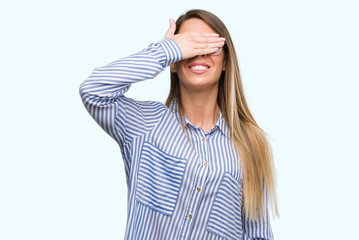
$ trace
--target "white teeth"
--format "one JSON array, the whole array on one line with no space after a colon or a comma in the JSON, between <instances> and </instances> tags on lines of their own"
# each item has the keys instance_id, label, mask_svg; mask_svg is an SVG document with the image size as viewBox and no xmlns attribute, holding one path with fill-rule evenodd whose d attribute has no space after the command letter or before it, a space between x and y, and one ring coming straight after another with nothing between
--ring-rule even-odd
<instances>
[{"instance_id":1,"label":"white teeth","mask_svg":"<svg viewBox=\"0 0 359 240\"><path fill-rule=\"evenodd\" d=\"M196 70L207 70L208 68L208 67L200 65L194 65L196 66L192 66L191 69Z\"/></svg>"}]
</instances>

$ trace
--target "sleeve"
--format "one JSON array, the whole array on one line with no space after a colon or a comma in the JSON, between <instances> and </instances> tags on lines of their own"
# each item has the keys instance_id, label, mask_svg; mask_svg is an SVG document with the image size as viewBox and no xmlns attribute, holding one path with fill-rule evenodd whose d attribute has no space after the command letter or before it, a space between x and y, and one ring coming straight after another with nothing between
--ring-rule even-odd
<instances>
[{"instance_id":1,"label":"sleeve","mask_svg":"<svg viewBox=\"0 0 359 240\"><path fill-rule=\"evenodd\" d=\"M102 67L95 68L89 77L81 83L79 91L80 95L85 107L92 117L101 127L105 131L123 147L128 138L127 133L127 129L138 128L138 131L130 131L138 134L147 130L149 126L144 126L145 117L143 113L147 113L150 104L146 104L142 105L138 102L125 97L123 93L127 92L132 83L154 78L156 76L172 63L182 59L182 55L178 45L172 40L168 39L164 39L156 43L150 45L139 53L120 59ZM152 104L156 109L158 104ZM143 105L145 109L141 109Z\"/></svg>"},{"instance_id":2,"label":"sleeve","mask_svg":"<svg viewBox=\"0 0 359 240\"><path fill-rule=\"evenodd\" d=\"M249 220L243 215L245 238L243 239L250 240L274 240L270 224L268 209L267 198L266 193L265 196L265 215L255 220Z\"/></svg>"}]
</instances>

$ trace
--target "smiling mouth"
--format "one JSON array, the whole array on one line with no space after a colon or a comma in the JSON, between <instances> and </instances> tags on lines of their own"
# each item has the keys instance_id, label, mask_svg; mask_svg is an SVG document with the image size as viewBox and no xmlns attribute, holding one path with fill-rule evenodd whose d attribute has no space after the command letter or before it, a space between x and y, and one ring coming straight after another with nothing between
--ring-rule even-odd
<instances>
[{"instance_id":1,"label":"smiling mouth","mask_svg":"<svg viewBox=\"0 0 359 240\"><path fill-rule=\"evenodd\" d=\"M195 74L202 74L206 72L210 69L210 66L207 64L203 62L194 62L188 66L190 72L194 73Z\"/></svg>"},{"instance_id":2,"label":"smiling mouth","mask_svg":"<svg viewBox=\"0 0 359 240\"><path fill-rule=\"evenodd\" d=\"M195 66L191 66L190 69L195 70L207 70L210 68L208 66L198 65L193 65Z\"/></svg>"}]
</instances>

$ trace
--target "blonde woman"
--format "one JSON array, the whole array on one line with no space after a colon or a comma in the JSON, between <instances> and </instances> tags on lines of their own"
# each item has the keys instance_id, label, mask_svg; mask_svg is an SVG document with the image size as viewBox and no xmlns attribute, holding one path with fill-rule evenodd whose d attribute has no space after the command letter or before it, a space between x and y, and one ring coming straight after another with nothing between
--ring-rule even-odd
<instances>
[{"instance_id":1,"label":"blonde woman","mask_svg":"<svg viewBox=\"0 0 359 240\"><path fill-rule=\"evenodd\" d=\"M235 50L230 36L225 26L220 19L211 13L203 10L192 10L179 17L178 21L170 20L170 27L163 40L150 45L141 52L94 69L91 75L81 84L80 94L86 108L99 125L119 144L124 159L128 188L128 213L125 239L273 239L268 216L268 203L272 203L273 208L277 213L275 193L274 169L270 147L264 133L256 123L248 108L243 92ZM152 101L137 101L123 96L131 84L154 78L169 65L171 70L171 88L166 104Z\"/></svg>"}]
</instances>

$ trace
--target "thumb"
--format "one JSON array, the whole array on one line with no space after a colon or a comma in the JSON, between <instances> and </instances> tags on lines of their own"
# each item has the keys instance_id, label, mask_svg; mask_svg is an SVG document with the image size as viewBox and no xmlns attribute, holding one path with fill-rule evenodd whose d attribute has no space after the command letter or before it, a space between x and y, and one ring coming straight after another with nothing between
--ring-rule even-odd
<instances>
[{"instance_id":1,"label":"thumb","mask_svg":"<svg viewBox=\"0 0 359 240\"><path fill-rule=\"evenodd\" d=\"M176 24L175 22L171 17L170 19L170 25L168 30L166 34L165 33L165 38L171 38L171 36L173 36L175 32L176 28Z\"/></svg>"}]
</instances>

